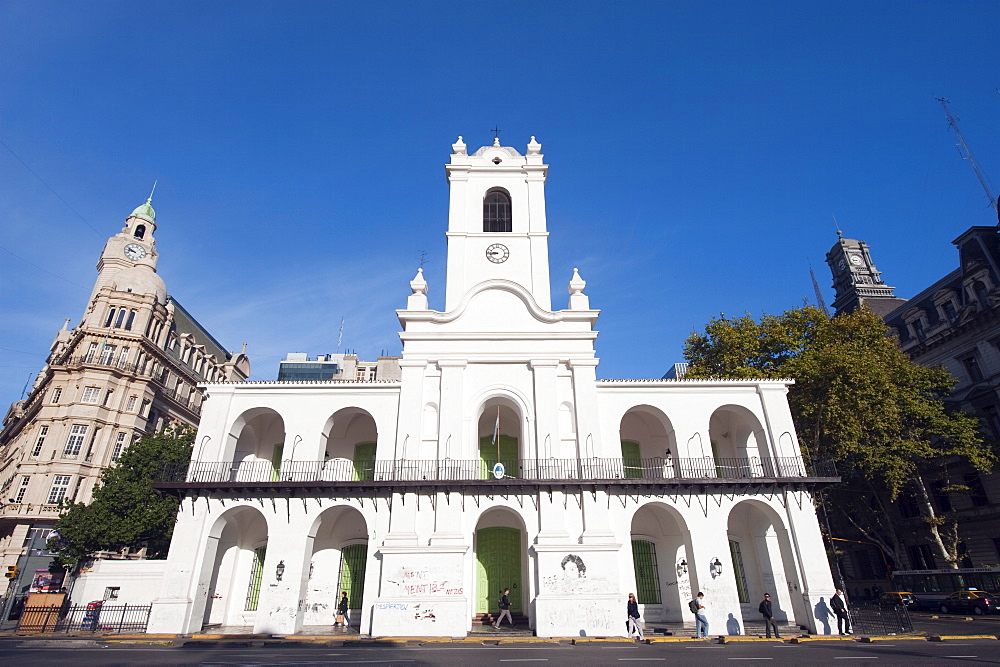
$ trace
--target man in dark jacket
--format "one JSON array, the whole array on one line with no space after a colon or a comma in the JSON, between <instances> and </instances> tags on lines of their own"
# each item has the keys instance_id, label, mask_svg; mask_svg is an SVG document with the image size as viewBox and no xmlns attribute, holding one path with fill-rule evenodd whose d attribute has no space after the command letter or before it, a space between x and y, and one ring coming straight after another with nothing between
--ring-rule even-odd
<instances>
[{"instance_id":1,"label":"man in dark jacket","mask_svg":"<svg viewBox=\"0 0 1000 667\"><path fill-rule=\"evenodd\" d=\"M838 631L840 635L851 634L851 630L849 616L847 610L846 604L842 597L843 593L840 589L837 589L834 596L830 599L830 605L836 616L838 621Z\"/></svg>"},{"instance_id":2,"label":"man in dark jacket","mask_svg":"<svg viewBox=\"0 0 1000 667\"><path fill-rule=\"evenodd\" d=\"M771 631L773 627L775 638L780 638L779 630L773 615L773 609L770 595L765 593L762 601L759 606L759 612L762 614L765 626L767 639L771 637Z\"/></svg>"},{"instance_id":3,"label":"man in dark jacket","mask_svg":"<svg viewBox=\"0 0 1000 667\"><path fill-rule=\"evenodd\" d=\"M498 630L503 619L506 616L510 622L511 627L514 625L510 611L510 603L508 595L511 590L505 587L499 601L500 614L494 626Z\"/></svg>"},{"instance_id":4,"label":"man in dark jacket","mask_svg":"<svg viewBox=\"0 0 1000 667\"><path fill-rule=\"evenodd\" d=\"M637 602L634 594L629 594L627 606L627 627L630 637L638 636L639 641L645 640L641 627L637 624L640 617Z\"/></svg>"}]
</instances>

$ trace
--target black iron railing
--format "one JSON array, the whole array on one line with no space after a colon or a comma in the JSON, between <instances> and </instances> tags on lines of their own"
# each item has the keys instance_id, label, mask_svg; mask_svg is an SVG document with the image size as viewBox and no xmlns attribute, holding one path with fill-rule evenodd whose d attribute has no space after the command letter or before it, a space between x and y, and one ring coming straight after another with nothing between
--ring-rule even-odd
<instances>
[{"instance_id":1,"label":"black iron railing","mask_svg":"<svg viewBox=\"0 0 1000 667\"><path fill-rule=\"evenodd\" d=\"M856 634L877 635L885 635L909 633L913 631L912 622L905 605L896 603L866 602L855 602L851 607L849 612L852 623L852 632ZM836 623L835 619L830 623Z\"/></svg>"},{"instance_id":2,"label":"black iron railing","mask_svg":"<svg viewBox=\"0 0 1000 667\"><path fill-rule=\"evenodd\" d=\"M59 632L84 632L101 633L146 632L151 605L100 605L91 603L84 605L73 605L36 607L24 606L21 610L18 622L18 633L35 634Z\"/></svg>"},{"instance_id":3,"label":"black iron railing","mask_svg":"<svg viewBox=\"0 0 1000 667\"><path fill-rule=\"evenodd\" d=\"M277 465L265 460L234 462L192 462L186 466L162 471L159 482L211 483L310 482L473 481L495 479L538 481L713 480L738 480L834 477L838 474L832 461L806 463L799 457L752 458L657 458L523 459L501 460L502 474L497 468L497 462L478 460L405 460L356 462L348 459L332 459L324 461L284 461Z\"/></svg>"}]
</instances>

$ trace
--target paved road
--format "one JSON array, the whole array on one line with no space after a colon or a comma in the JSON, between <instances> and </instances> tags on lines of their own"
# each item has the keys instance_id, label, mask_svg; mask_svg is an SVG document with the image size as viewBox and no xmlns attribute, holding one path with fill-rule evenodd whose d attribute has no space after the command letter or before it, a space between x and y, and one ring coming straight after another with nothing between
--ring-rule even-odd
<instances>
[{"instance_id":1,"label":"paved road","mask_svg":"<svg viewBox=\"0 0 1000 667\"><path fill-rule=\"evenodd\" d=\"M550 665L624 665L638 663L679 663L686 666L741 664L749 662L777 665L833 664L868 665L967 665L1000 664L1000 644L997 640L965 639L937 643L920 640L891 640L870 645L851 641L819 641L802 644L753 643L745 642L722 645L692 642L648 645L608 644L498 646L494 645L451 645L340 647L271 645L258 648L238 647L98 647L82 646L69 640L60 642L23 641L3 638L0 642L0 664L63 665L191 665L227 667L241 665L399 665L407 667L426 665L496 665L510 667L515 664L542 663Z\"/></svg>"},{"instance_id":2,"label":"paved road","mask_svg":"<svg viewBox=\"0 0 1000 667\"><path fill-rule=\"evenodd\" d=\"M932 642L921 639L891 638L866 644L851 640L829 639L798 644L769 642L736 642L723 645L693 641L673 643L643 644L612 643L496 645L494 641L483 644L401 644L384 643L356 646L293 645L279 641L217 645L193 642L186 646L118 645L87 639L30 639L0 636L0 665L191 665L228 667L242 665L399 665L407 667L425 665L498 665L506 667L534 663L553 665L625 665L639 663L681 663L684 667L752 663L779 665L967 665L1000 664L1000 640L966 638ZM970 621L961 616L934 618L932 614L917 614L913 617L915 631L933 635L1000 634L1000 616L980 617Z\"/></svg>"}]
</instances>

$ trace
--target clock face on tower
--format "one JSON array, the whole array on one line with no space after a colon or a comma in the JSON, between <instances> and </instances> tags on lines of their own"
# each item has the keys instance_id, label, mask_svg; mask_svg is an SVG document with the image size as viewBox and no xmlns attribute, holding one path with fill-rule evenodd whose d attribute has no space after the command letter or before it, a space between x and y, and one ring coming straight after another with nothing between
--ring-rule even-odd
<instances>
[{"instance_id":1,"label":"clock face on tower","mask_svg":"<svg viewBox=\"0 0 1000 667\"><path fill-rule=\"evenodd\" d=\"M504 245L499 243L495 243L486 248L486 256L489 261L499 264L505 262L509 257L509 249Z\"/></svg>"},{"instance_id":2,"label":"clock face on tower","mask_svg":"<svg viewBox=\"0 0 1000 667\"><path fill-rule=\"evenodd\" d=\"M851 254L850 257L850 262L856 266L860 266L863 262L862 256Z\"/></svg>"},{"instance_id":3,"label":"clock face on tower","mask_svg":"<svg viewBox=\"0 0 1000 667\"><path fill-rule=\"evenodd\" d=\"M146 254L146 250L141 246L134 243L130 243L123 248L124 254L129 260L137 261L143 258Z\"/></svg>"}]
</instances>

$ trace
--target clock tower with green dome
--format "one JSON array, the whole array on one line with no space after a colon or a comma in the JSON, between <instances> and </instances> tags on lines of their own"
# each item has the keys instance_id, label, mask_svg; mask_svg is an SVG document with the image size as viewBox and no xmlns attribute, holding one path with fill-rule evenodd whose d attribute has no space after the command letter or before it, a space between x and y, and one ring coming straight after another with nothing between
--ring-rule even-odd
<instances>
[{"instance_id":1,"label":"clock tower with green dome","mask_svg":"<svg viewBox=\"0 0 1000 667\"><path fill-rule=\"evenodd\" d=\"M61 501L88 502L103 470L114 463L128 446L144 434L172 425L196 426L201 415L202 391L197 385L210 381L244 381L249 375L249 362L245 354L229 352L170 295L156 269L158 257L155 244L156 216L149 197L128 215L122 230L108 239L97 262L97 280L75 327L69 318L57 333L28 397L11 405L0 431L0 452L11 464L0 473L0 493L5 501L0 509L0 568L17 564L27 539L44 538L59 516ZM29 573L33 567L48 567L48 557L43 564L18 566Z\"/></svg>"}]
</instances>

